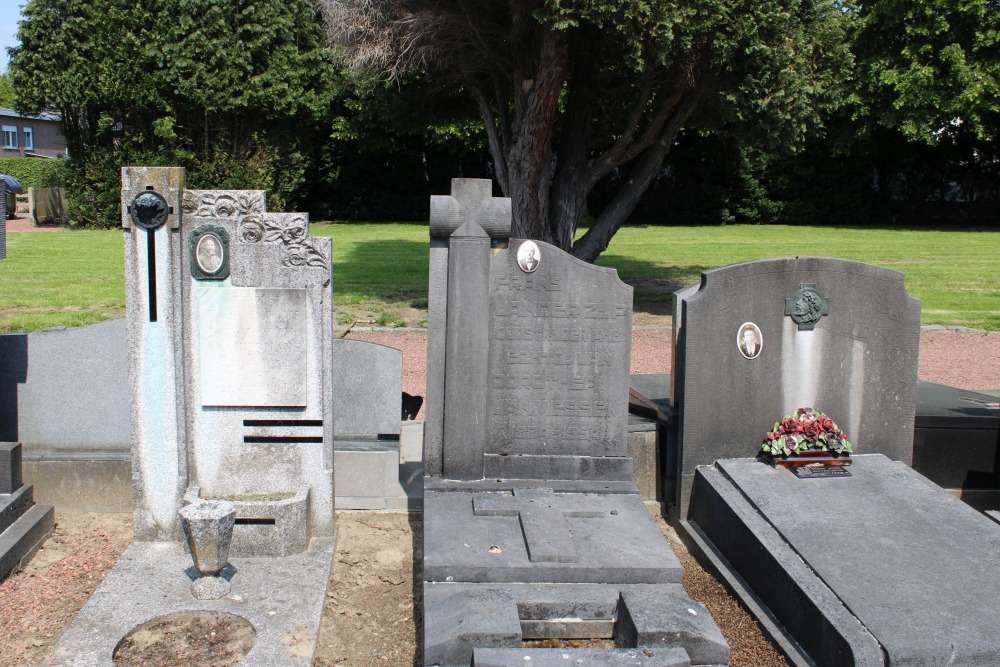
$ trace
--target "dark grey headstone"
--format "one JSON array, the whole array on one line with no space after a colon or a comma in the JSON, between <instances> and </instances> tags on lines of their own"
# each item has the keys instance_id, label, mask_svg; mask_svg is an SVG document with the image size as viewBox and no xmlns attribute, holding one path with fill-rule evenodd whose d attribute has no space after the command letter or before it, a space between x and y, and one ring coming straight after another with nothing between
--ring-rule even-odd
<instances>
[{"instance_id":1,"label":"dark grey headstone","mask_svg":"<svg viewBox=\"0 0 1000 667\"><path fill-rule=\"evenodd\" d=\"M430 252L428 294L428 333L426 387L426 413L424 439L424 458L425 474L439 476L442 472L442 450L444 422L445 354L445 333L448 316L448 238L467 220L473 221L495 241L504 241L509 237L511 226L511 207L509 199L492 197L492 181L485 179L452 179L450 196L431 196L430 215Z\"/></svg>"},{"instance_id":2,"label":"dark grey headstone","mask_svg":"<svg viewBox=\"0 0 1000 667\"><path fill-rule=\"evenodd\" d=\"M723 488L731 486L738 502L748 502L752 509L736 522L741 525L763 516L771 528L750 528L763 546L751 549L749 543L729 539L744 528L722 520L723 512L700 512L692 519L740 574L759 584L754 588L765 597L794 586L816 601L828 587L836 597L825 605L843 604L850 615L823 613L829 631L820 631L822 624L798 638L813 645L815 664L854 664L832 660L822 646L836 637L854 637L863 626L880 643L891 665L994 665L1000 663L1000 635L996 634L997 602L1000 597L1000 526L902 464L877 454L854 457L851 477L801 480L789 471L747 459L719 460L714 485ZM797 595L767 601L781 623L794 626L804 617ZM778 556L772 568L760 560L762 552ZM800 560L808 569L796 576L793 565ZM760 537L772 530L777 533L771 544Z\"/></svg>"},{"instance_id":3,"label":"dark grey headstone","mask_svg":"<svg viewBox=\"0 0 1000 667\"><path fill-rule=\"evenodd\" d=\"M333 362L333 428L335 441L359 436L399 435L401 426L402 352L397 349L365 341L345 339L334 339L332 348Z\"/></svg>"},{"instance_id":4,"label":"dark grey headstone","mask_svg":"<svg viewBox=\"0 0 1000 667\"><path fill-rule=\"evenodd\" d=\"M1000 471L998 457L1000 446L1000 409L991 406L997 405L998 399L989 395L928 382L919 382L917 389L917 400L914 437L913 468L943 488L962 490L962 499L975 505L981 502L991 502L994 508L1000 492Z\"/></svg>"},{"instance_id":5,"label":"dark grey headstone","mask_svg":"<svg viewBox=\"0 0 1000 667\"><path fill-rule=\"evenodd\" d=\"M541 242L541 262L533 273L524 273L516 261L521 241L513 239L508 250L493 254L490 298L491 336L489 355L489 399L487 461L499 468L510 456L539 457L538 465L546 465L546 459L561 457L625 457L631 335L631 287L620 281L614 271L586 263ZM608 460L606 469L594 473L606 479L629 479L630 469ZM529 474L530 462L523 463L522 470Z\"/></svg>"},{"instance_id":6,"label":"dark grey headstone","mask_svg":"<svg viewBox=\"0 0 1000 667\"><path fill-rule=\"evenodd\" d=\"M12 442L0 442L0 494L12 494L22 486L22 455L21 444Z\"/></svg>"},{"instance_id":7,"label":"dark grey headstone","mask_svg":"<svg viewBox=\"0 0 1000 667\"><path fill-rule=\"evenodd\" d=\"M807 405L827 414L846 431L857 453L880 453L907 464L911 463L919 339L920 301L907 296L901 273L861 263L818 257L797 257L754 261L705 271L699 289L678 292L678 315L675 319L674 411L679 417L679 509L685 517L695 467L723 458L756 456L763 437L777 419ZM786 300L795 296L803 284L813 285L821 297L828 298L829 314L820 317L813 330L802 330L786 312ZM758 357L746 359L737 345L737 333L746 322L756 323L764 337Z\"/></svg>"}]
</instances>

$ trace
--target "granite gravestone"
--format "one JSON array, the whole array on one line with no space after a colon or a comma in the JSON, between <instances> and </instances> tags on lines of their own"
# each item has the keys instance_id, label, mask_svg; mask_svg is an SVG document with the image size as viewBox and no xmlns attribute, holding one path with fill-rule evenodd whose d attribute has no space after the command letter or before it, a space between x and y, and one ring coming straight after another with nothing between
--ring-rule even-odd
<instances>
[{"instance_id":1,"label":"granite gravestone","mask_svg":"<svg viewBox=\"0 0 1000 667\"><path fill-rule=\"evenodd\" d=\"M940 664L993 665L1000 658L995 601L1000 592L1000 530L994 523L908 468L912 453L919 332L919 302L905 294L902 274L877 267L833 259L811 257L764 260L705 271L700 285L677 293L673 406L679 417L679 509L684 527L796 665ZM806 405L828 414L846 431L854 445L849 477L795 476L790 470L755 459L765 433L784 415ZM753 329L753 350L748 349L741 332Z\"/></svg>"},{"instance_id":2,"label":"granite gravestone","mask_svg":"<svg viewBox=\"0 0 1000 667\"><path fill-rule=\"evenodd\" d=\"M400 446L401 442L402 352L394 348L359 340L335 339L333 343L335 483L338 507L342 509L377 509L403 510L419 508L421 469L420 461L402 461Z\"/></svg>"},{"instance_id":3,"label":"granite gravestone","mask_svg":"<svg viewBox=\"0 0 1000 667\"><path fill-rule=\"evenodd\" d=\"M179 539L177 511L185 500L214 497L235 500L237 515L232 549L235 556L278 556L305 550L310 536L333 536L332 384L330 240L310 238L305 214L266 213L263 191L200 191L183 189L183 170L129 168L123 172L123 225L126 231L127 332L132 383L133 427L133 472L136 482L136 535L138 540ZM165 219L154 229L142 216L155 216L159 209Z\"/></svg>"},{"instance_id":4,"label":"granite gravestone","mask_svg":"<svg viewBox=\"0 0 1000 667\"><path fill-rule=\"evenodd\" d=\"M52 506L34 504L32 485L24 483L22 476L22 447L20 443L0 442L0 581L24 567L54 530L54 510Z\"/></svg>"},{"instance_id":5,"label":"granite gravestone","mask_svg":"<svg viewBox=\"0 0 1000 667\"><path fill-rule=\"evenodd\" d=\"M444 402L428 415L441 414L439 469L429 470L424 480L424 660L427 665L464 665L487 658L479 650L519 647L524 639L570 637L618 638L620 646L642 647L651 654L675 649L687 651L692 665L728 663L728 648L707 612L687 598L680 586L681 567L648 513L632 481L626 438L632 291L609 269L589 265L545 243L513 239L497 245L475 219L467 219L450 236L446 262L447 290L441 326L429 330L429 350L436 342L443 347L443 384L436 396ZM519 651L490 659L524 660ZM630 619L639 619L640 630L630 630ZM559 652L583 660L573 649Z\"/></svg>"},{"instance_id":6,"label":"granite gravestone","mask_svg":"<svg viewBox=\"0 0 1000 667\"><path fill-rule=\"evenodd\" d=\"M311 665L334 549L333 443L331 409L332 367L331 240L310 238L305 214L266 212L263 192L186 190L183 169L128 167L122 172L122 206L125 235L126 338L129 372L136 538L54 647L52 664L66 666L109 664L121 638L145 622L201 609L235 614L256 628L255 644L241 665ZM234 509L230 563L218 573L226 579L203 582L185 550L179 512L186 505L206 506L206 499Z\"/></svg>"}]
</instances>

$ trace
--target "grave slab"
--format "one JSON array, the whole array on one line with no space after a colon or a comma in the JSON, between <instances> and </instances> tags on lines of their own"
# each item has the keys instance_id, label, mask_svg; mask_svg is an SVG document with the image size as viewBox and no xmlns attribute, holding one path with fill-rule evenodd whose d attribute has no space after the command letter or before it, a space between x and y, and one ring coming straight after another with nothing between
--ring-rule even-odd
<instances>
[{"instance_id":1,"label":"grave slab","mask_svg":"<svg viewBox=\"0 0 1000 667\"><path fill-rule=\"evenodd\" d=\"M630 649L638 649L644 658L684 655L684 665L724 665L729 663L729 649L717 626L703 606L690 600L680 584L636 585L585 584L570 586L521 584L424 583L424 599L430 602L425 619L425 665L468 665L474 653L479 660L517 657L515 661L488 664L525 664L523 646L525 640L567 636L566 626L588 626L580 637L597 635L616 642L619 648L604 654L613 663ZM556 656L571 666L592 658L578 649L563 649ZM562 658L562 652L570 653L571 658ZM546 660L553 654L542 652Z\"/></svg>"},{"instance_id":2,"label":"grave slab","mask_svg":"<svg viewBox=\"0 0 1000 667\"><path fill-rule=\"evenodd\" d=\"M513 493L425 492L424 539L424 576L427 581L589 583L679 583L682 575L680 563L663 538L637 494L610 494L554 493L549 489L515 489Z\"/></svg>"},{"instance_id":3,"label":"grave slab","mask_svg":"<svg viewBox=\"0 0 1000 667\"><path fill-rule=\"evenodd\" d=\"M789 629L817 665L881 664L883 651L891 665L995 665L1000 659L1000 637L996 632L996 601L1000 592L1000 526L902 464L879 454L854 456L850 478L800 479L789 471L749 459L723 459L711 467L699 468L689 524L714 547L731 571L747 582L765 603L780 624ZM874 640L862 641L868 632Z\"/></svg>"},{"instance_id":4,"label":"grave slab","mask_svg":"<svg viewBox=\"0 0 1000 667\"><path fill-rule=\"evenodd\" d=\"M113 667L113 653L119 641L135 627L155 618L181 611L214 611L230 613L250 621L256 631L253 648L240 663L241 667L311 666L325 597L325 583L329 578L334 556L334 539L314 537L307 551L283 558L232 558L231 563L235 570L231 577L229 594L219 600L197 600L192 593L192 558L179 544L163 542L133 542L71 623L54 648L48 667Z\"/></svg>"}]
</instances>

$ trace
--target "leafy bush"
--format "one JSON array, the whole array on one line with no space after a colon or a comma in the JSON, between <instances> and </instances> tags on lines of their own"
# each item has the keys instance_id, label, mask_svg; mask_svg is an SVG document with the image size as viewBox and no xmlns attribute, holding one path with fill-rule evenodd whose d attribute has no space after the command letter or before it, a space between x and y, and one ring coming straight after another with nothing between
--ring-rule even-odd
<instances>
[{"instance_id":1,"label":"leafy bush","mask_svg":"<svg viewBox=\"0 0 1000 667\"><path fill-rule=\"evenodd\" d=\"M0 173L12 176L20 181L26 192L29 187L34 188L61 187L65 185L68 177L67 161L61 160L32 158L28 157L18 157L16 158L0 158Z\"/></svg>"}]
</instances>

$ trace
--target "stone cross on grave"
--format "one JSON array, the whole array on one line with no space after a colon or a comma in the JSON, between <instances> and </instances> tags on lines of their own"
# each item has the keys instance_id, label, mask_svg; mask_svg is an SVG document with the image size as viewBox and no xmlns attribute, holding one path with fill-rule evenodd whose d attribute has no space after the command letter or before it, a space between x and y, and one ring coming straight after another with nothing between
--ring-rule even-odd
<instances>
[{"instance_id":1,"label":"stone cross on grave","mask_svg":"<svg viewBox=\"0 0 1000 667\"><path fill-rule=\"evenodd\" d=\"M598 495L568 494L556 494L549 488L531 489L515 487L512 496L493 494L477 495L473 500L474 516L493 516L518 517L522 530L530 562L571 563L579 561L567 518L603 518L610 515L607 500Z\"/></svg>"},{"instance_id":2,"label":"stone cross on grave","mask_svg":"<svg viewBox=\"0 0 1000 667\"><path fill-rule=\"evenodd\" d=\"M445 376L445 331L447 319L448 289L449 237L466 222L473 221L494 241L507 241L511 230L511 199L492 197L492 180L459 178L451 181L451 195L432 195L430 206L430 257L428 291L428 341L426 391L426 415L424 441L424 469L426 475L437 476L442 475L442 464Z\"/></svg>"},{"instance_id":3,"label":"stone cross on grave","mask_svg":"<svg viewBox=\"0 0 1000 667\"><path fill-rule=\"evenodd\" d=\"M492 198L492 181L488 179L452 179L451 195L432 196L430 207L430 234L432 238L446 238L468 220L474 221L487 232L492 239L504 239L509 237L511 228L511 203L509 198Z\"/></svg>"}]
</instances>

